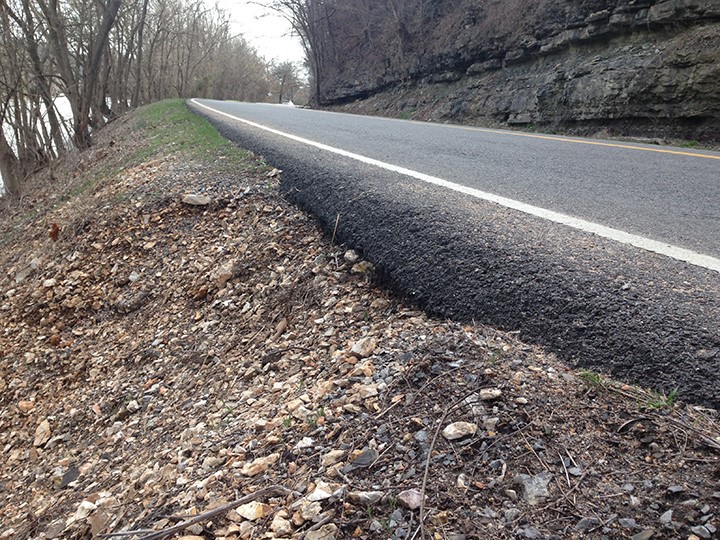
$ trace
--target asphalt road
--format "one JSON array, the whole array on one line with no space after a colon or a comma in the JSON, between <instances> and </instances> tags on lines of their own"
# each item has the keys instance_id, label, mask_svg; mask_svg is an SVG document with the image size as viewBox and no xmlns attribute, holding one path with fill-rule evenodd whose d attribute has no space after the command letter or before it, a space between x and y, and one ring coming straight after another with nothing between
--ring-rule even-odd
<instances>
[{"instance_id":1,"label":"asphalt road","mask_svg":"<svg viewBox=\"0 0 720 540\"><path fill-rule=\"evenodd\" d=\"M207 105L229 114L290 134L511 199L691 250L720 259L720 152L542 135L332 113L263 104L202 101Z\"/></svg>"},{"instance_id":2,"label":"asphalt road","mask_svg":"<svg viewBox=\"0 0 720 540\"><path fill-rule=\"evenodd\" d=\"M662 391L679 388L681 398L718 407L720 403L720 259L720 154L712 152L421 123L272 106L201 100L190 107L208 117L225 136L264 156L269 163L283 170L281 189L292 200L316 214L327 231L337 226L337 237L376 263L378 280L434 314L517 331L523 339L549 348L570 364L587 367ZM660 253L636 248L638 238ZM556 223L568 218L573 227Z\"/></svg>"}]
</instances>

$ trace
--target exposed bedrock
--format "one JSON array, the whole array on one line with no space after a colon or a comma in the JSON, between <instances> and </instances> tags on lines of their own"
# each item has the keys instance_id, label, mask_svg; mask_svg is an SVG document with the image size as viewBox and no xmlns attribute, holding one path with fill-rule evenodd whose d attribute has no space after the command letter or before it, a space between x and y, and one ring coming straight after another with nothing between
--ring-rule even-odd
<instances>
[{"instance_id":1,"label":"exposed bedrock","mask_svg":"<svg viewBox=\"0 0 720 540\"><path fill-rule=\"evenodd\" d=\"M356 44L349 38L326 69L322 87L323 101L345 110L441 121L445 120L492 125L505 124L583 130L600 130L638 135L679 137L720 142L720 0L627 0L572 2L565 0L514 0L479 2L465 0L424 15L431 17L402 40L365 39ZM342 39L343 25L335 29Z\"/></svg>"}]
</instances>

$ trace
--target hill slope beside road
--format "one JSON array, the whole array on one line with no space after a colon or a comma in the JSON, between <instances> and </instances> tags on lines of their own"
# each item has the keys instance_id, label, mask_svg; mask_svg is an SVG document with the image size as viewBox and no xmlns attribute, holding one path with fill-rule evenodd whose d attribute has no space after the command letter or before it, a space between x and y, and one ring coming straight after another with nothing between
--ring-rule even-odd
<instances>
[{"instance_id":1,"label":"hill slope beside road","mask_svg":"<svg viewBox=\"0 0 720 540\"><path fill-rule=\"evenodd\" d=\"M0 335L0 537L83 539L125 530L175 531L170 537L236 540L254 538L421 538L421 530L436 538L664 538L713 537L718 524L720 433L714 411L676 402L674 397L613 382L596 374L571 370L541 349L490 327L432 319L374 284L372 264L324 237L313 219L277 194L277 173L257 158L222 141L210 126L189 114L180 102L147 107L108 126L92 151L70 157L47 178L34 178L22 206L1 207L0 291L3 331ZM229 510L236 500L257 501ZM48 183L61 194L47 198ZM174 516L196 516L195 524Z\"/></svg>"}]
</instances>

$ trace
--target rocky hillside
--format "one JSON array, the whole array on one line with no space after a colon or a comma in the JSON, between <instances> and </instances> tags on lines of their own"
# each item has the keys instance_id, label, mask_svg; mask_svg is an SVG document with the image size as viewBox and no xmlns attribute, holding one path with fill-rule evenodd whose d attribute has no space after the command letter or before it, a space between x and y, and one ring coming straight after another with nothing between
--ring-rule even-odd
<instances>
[{"instance_id":1,"label":"rocky hillside","mask_svg":"<svg viewBox=\"0 0 720 540\"><path fill-rule=\"evenodd\" d=\"M304 540L587 538L716 539L718 524L720 428L715 411L678 401L684 397L624 385L592 372L572 370L544 351L489 327L432 319L374 284L372 263L323 236L314 219L282 199L277 187L281 172L221 140L212 127L191 115L181 102L168 102L137 110L102 129L92 150L66 157L28 182L23 201L0 203L0 539L86 540L100 538L211 540L289 539Z\"/></svg>"},{"instance_id":2,"label":"rocky hillside","mask_svg":"<svg viewBox=\"0 0 720 540\"><path fill-rule=\"evenodd\" d=\"M329 25L333 40L325 47L320 100L352 110L421 119L446 120L489 125L511 125L618 133L720 141L720 2L716 0L593 0L578 2L563 0L458 0L451 2L396 0L381 6L337 0Z\"/></svg>"}]
</instances>

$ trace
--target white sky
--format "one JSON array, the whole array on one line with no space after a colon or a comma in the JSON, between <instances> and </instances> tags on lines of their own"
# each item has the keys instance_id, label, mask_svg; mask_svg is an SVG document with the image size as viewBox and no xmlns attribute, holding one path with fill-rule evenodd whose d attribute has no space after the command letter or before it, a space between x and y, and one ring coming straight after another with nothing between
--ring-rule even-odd
<instances>
[{"instance_id":1,"label":"white sky","mask_svg":"<svg viewBox=\"0 0 720 540\"><path fill-rule=\"evenodd\" d=\"M229 13L233 29L244 36L247 41L268 61L273 60L283 61L288 60L302 64L304 60L304 55L298 36L291 36L291 29L289 23L283 18L271 10L258 5L258 0L217 0L218 6Z\"/></svg>"}]
</instances>

